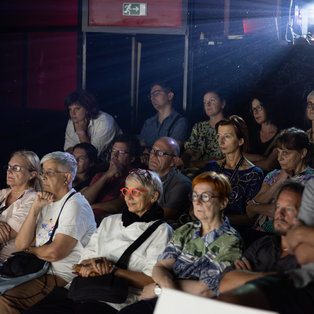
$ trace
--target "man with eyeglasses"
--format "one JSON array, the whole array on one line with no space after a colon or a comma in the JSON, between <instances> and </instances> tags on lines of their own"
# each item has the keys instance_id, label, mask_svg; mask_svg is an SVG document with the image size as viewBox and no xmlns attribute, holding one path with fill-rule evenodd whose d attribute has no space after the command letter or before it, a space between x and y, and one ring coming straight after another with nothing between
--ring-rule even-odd
<instances>
[{"instance_id":1,"label":"man with eyeglasses","mask_svg":"<svg viewBox=\"0 0 314 314\"><path fill-rule=\"evenodd\" d=\"M155 142L150 151L149 165L149 169L157 172L160 177L163 184L163 188L164 192L159 204L164 210L164 216L166 220L177 220L180 215L188 211L191 204L189 198L192 191L190 179L185 176L176 168L176 164L178 161L180 153L180 148L177 142L173 138L167 137L162 137Z\"/></svg>"},{"instance_id":2,"label":"man with eyeglasses","mask_svg":"<svg viewBox=\"0 0 314 314\"><path fill-rule=\"evenodd\" d=\"M139 161L140 150L141 150L139 142L136 136L124 134L116 138L112 148L109 168L105 172L97 173L92 180L90 186L80 191L90 203L95 215L97 224L99 224L104 217L110 214L121 212L124 205L124 200L120 194L120 190L124 185L125 179L128 174L129 170L137 166Z\"/></svg>"},{"instance_id":3,"label":"man with eyeglasses","mask_svg":"<svg viewBox=\"0 0 314 314\"><path fill-rule=\"evenodd\" d=\"M173 109L172 102L174 97L174 93L171 87L170 87L164 82L159 82L152 85L152 87L149 96L153 106L157 112L154 116L147 119L144 123L139 137L142 145L151 148L156 140L161 137L167 136L173 138L182 146L184 141L189 137L189 126L187 119Z\"/></svg>"}]
</instances>

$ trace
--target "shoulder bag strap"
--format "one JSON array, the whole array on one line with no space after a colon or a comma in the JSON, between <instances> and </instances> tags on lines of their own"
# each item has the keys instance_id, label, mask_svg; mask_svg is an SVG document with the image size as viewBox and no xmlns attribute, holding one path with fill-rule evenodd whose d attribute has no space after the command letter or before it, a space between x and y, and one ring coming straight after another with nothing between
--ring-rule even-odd
<instances>
[{"instance_id":1,"label":"shoulder bag strap","mask_svg":"<svg viewBox=\"0 0 314 314\"><path fill-rule=\"evenodd\" d=\"M72 192L66 199L62 206L58 216L57 219L57 220L54 227L50 237L48 241L44 244L48 244L51 243L56 230L58 227L59 222L59 218L64 207L66 203L76 192Z\"/></svg>"},{"instance_id":2,"label":"shoulder bag strap","mask_svg":"<svg viewBox=\"0 0 314 314\"><path fill-rule=\"evenodd\" d=\"M127 267L131 254L144 242L145 242L148 237L157 229L159 225L163 223L163 221L162 220L158 220L155 222L148 228L143 232L141 236L130 245L121 256L116 264L116 266L120 268L127 269Z\"/></svg>"},{"instance_id":3,"label":"shoulder bag strap","mask_svg":"<svg viewBox=\"0 0 314 314\"><path fill-rule=\"evenodd\" d=\"M181 114L178 113L178 114L174 119L170 125L168 129L167 134L168 138L170 136L170 132L174 126L177 121L181 118Z\"/></svg>"}]
</instances>

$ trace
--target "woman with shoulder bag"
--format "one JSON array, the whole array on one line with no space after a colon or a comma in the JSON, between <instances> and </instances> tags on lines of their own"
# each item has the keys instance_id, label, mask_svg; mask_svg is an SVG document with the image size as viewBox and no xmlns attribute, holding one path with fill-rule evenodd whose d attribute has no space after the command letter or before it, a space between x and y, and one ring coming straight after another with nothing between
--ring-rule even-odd
<instances>
[{"instance_id":1,"label":"woman with shoulder bag","mask_svg":"<svg viewBox=\"0 0 314 314\"><path fill-rule=\"evenodd\" d=\"M26 310L41 300L52 291L55 286L65 286L74 276L72 273L72 265L78 261L82 248L86 246L90 238L96 227L92 210L85 198L79 193L72 189L72 182L76 173L77 164L74 158L71 154L62 152L56 152L45 155L41 160L42 168L41 174L43 186L43 192L38 192L29 212L16 238L15 245L18 250L24 250L32 254L45 261L51 262L51 266L48 273L36 279L31 280L5 292L0 298L0 313L19 313ZM54 228L57 220L58 226L53 237L51 243L47 243Z\"/></svg>"}]
</instances>

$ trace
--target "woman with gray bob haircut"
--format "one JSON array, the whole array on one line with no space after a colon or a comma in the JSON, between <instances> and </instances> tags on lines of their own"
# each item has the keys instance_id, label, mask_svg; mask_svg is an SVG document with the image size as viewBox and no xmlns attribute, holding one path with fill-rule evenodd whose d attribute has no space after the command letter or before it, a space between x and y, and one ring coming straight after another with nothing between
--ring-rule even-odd
<instances>
[{"instance_id":1,"label":"woman with gray bob haircut","mask_svg":"<svg viewBox=\"0 0 314 314\"><path fill-rule=\"evenodd\" d=\"M155 192L158 192L159 196L157 202L160 203L158 202L162 199L163 191L163 186L160 178L158 174L157 173L150 170L142 169L132 169L129 173L128 177L125 179L133 180L137 182L146 189L148 189L151 196L153 196Z\"/></svg>"},{"instance_id":2,"label":"woman with gray bob haircut","mask_svg":"<svg viewBox=\"0 0 314 314\"><path fill-rule=\"evenodd\" d=\"M69 153L65 152L57 151L55 152L49 153L44 156L41 160L41 165L50 160L53 160L57 162L61 167L61 168L67 172L71 173L73 179L69 182L72 183L76 175L77 167L77 163L73 155ZM48 177L49 175L49 170L47 173Z\"/></svg>"}]
</instances>

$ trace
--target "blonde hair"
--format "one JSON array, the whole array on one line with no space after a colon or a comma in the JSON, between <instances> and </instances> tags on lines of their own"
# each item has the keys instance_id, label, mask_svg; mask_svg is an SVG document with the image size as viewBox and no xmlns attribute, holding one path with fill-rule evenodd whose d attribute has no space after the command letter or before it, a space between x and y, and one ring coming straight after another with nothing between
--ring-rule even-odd
<instances>
[{"instance_id":1,"label":"blonde hair","mask_svg":"<svg viewBox=\"0 0 314 314\"><path fill-rule=\"evenodd\" d=\"M31 151L23 150L22 150L14 152L11 156L11 158L14 156L20 156L24 158L27 164L29 172L36 172L36 176L30 180L29 185L37 191L41 191L42 189L42 185L39 173L41 170L40 160L36 153L35 153Z\"/></svg>"}]
</instances>

